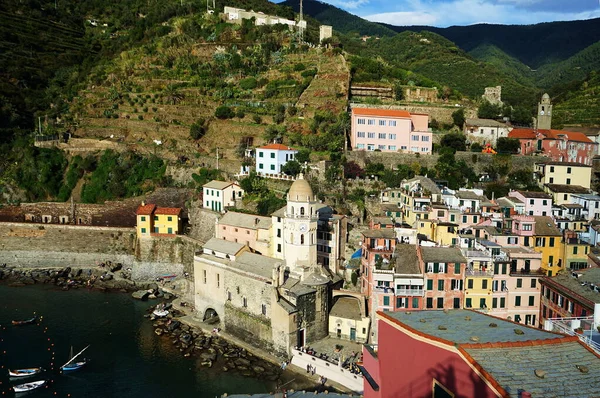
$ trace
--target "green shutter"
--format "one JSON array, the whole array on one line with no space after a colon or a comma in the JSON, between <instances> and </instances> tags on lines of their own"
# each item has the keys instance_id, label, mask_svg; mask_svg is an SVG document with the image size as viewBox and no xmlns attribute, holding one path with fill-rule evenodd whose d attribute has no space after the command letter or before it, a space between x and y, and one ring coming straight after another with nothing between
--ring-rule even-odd
<instances>
[{"instance_id":1,"label":"green shutter","mask_svg":"<svg viewBox=\"0 0 600 398\"><path fill-rule=\"evenodd\" d=\"M460 265L462 264L458 263L455 263L454 272L456 274L460 274Z\"/></svg>"},{"instance_id":2,"label":"green shutter","mask_svg":"<svg viewBox=\"0 0 600 398\"><path fill-rule=\"evenodd\" d=\"M433 266L433 271L434 273L438 273L439 271L439 265L438 263L434 263Z\"/></svg>"},{"instance_id":3,"label":"green shutter","mask_svg":"<svg viewBox=\"0 0 600 398\"><path fill-rule=\"evenodd\" d=\"M444 289L444 280L442 279L440 280L438 280L438 291L443 291Z\"/></svg>"},{"instance_id":4,"label":"green shutter","mask_svg":"<svg viewBox=\"0 0 600 398\"><path fill-rule=\"evenodd\" d=\"M428 281L427 279L427 290L429 291L433 290L433 280L429 279Z\"/></svg>"},{"instance_id":5,"label":"green shutter","mask_svg":"<svg viewBox=\"0 0 600 398\"><path fill-rule=\"evenodd\" d=\"M419 306L419 299L417 298L413 298L412 301L412 307L413 309L417 309Z\"/></svg>"}]
</instances>

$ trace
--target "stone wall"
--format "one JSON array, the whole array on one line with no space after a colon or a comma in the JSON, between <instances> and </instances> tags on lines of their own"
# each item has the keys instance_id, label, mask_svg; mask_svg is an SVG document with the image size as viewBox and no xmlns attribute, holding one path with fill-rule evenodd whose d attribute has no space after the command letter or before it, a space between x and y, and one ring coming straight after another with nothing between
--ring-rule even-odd
<instances>
[{"instance_id":1,"label":"stone wall","mask_svg":"<svg viewBox=\"0 0 600 398\"><path fill-rule=\"evenodd\" d=\"M192 203L188 211L188 221L189 229L188 236L203 243L215 236L215 222L222 214L200 207L200 200Z\"/></svg>"}]
</instances>

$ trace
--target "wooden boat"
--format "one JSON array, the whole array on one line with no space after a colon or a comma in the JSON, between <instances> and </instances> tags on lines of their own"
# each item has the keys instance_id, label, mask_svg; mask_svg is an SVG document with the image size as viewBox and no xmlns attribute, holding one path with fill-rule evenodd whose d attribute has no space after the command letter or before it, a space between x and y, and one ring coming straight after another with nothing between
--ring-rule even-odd
<instances>
[{"instance_id":1,"label":"wooden boat","mask_svg":"<svg viewBox=\"0 0 600 398\"><path fill-rule=\"evenodd\" d=\"M14 325L21 325L32 324L36 322L37 318L37 316L35 316L31 318L26 320L13 320L12 323Z\"/></svg>"},{"instance_id":2,"label":"wooden boat","mask_svg":"<svg viewBox=\"0 0 600 398\"><path fill-rule=\"evenodd\" d=\"M39 380L41 381L36 381L28 383L13 386L13 390L17 393L30 391L38 388L42 386L46 383L46 380Z\"/></svg>"},{"instance_id":3,"label":"wooden boat","mask_svg":"<svg viewBox=\"0 0 600 398\"><path fill-rule=\"evenodd\" d=\"M12 377L26 377L35 375L41 373L44 369L40 367L35 367L37 368L29 368L10 370L9 368L9 376Z\"/></svg>"},{"instance_id":4,"label":"wooden boat","mask_svg":"<svg viewBox=\"0 0 600 398\"><path fill-rule=\"evenodd\" d=\"M80 369L85 366L88 362L87 358L82 360L83 361L75 361L77 357L83 353L90 345L88 345L76 355L74 357L73 354L73 347L71 347L71 351L70 360L62 366L61 365L60 369L62 372L66 372L75 371Z\"/></svg>"}]
</instances>

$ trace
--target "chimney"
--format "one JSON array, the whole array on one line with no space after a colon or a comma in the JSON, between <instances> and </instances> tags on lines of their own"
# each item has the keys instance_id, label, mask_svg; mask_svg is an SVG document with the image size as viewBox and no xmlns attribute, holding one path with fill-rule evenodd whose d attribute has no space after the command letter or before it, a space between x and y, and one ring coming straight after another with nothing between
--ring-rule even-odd
<instances>
[{"instance_id":1,"label":"chimney","mask_svg":"<svg viewBox=\"0 0 600 398\"><path fill-rule=\"evenodd\" d=\"M281 265L279 267L279 284L277 285L282 286L285 282L285 266Z\"/></svg>"},{"instance_id":2,"label":"chimney","mask_svg":"<svg viewBox=\"0 0 600 398\"><path fill-rule=\"evenodd\" d=\"M141 206L145 206L145 201L142 201L141 204Z\"/></svg>"}]
</instances>

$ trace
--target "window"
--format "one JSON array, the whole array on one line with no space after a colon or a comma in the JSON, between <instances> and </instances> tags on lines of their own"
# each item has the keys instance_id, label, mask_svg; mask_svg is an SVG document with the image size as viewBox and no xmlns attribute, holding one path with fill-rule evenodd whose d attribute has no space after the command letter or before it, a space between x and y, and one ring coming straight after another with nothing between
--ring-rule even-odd
<instances>
[{"instance_id":1,"label":"window","mask_svg":"<svg viewBox=\"0 0 600 398\"><path fill-rule=\"evenodd\" d=\"M530 202L529 204L531 205L534 205L534 199L530 199L529 203Z\"/></svg>"},{"instance_id":2,"label":"window","mask_svg":"<svg viewBox=\"0 0 600 398\"><path fill-rule=\"evenodd\" d=\"M384 120L379 120L379 126L384 126L386 125L386 121Z\"/></svg>"},{"instance_id":3,"label":"window","mask_svg":"<svg viewBox=\"0 0 600 398\"><path fill-rule=\"evenodd\" d=\"M522 288L522 280L523 282L522 278L517 278L516 283L516 287L518 288Z\"/></svg>"},{"instance_id":4,"label":"window","mask_svg":"<svg viewBox=\"0 0 600 398\"><path fill-rule=\"evenodd\" d=\"M264 152L260 151L258 153L260 158L263 158L264 156Z\"/></svg>"},{"instance_id":5,"label":"window","mask_svg":"<svg viewBox=\"0 0 600 398\"><path fill-rule=\"evenodd\" d=\"M396 151L397 149L398 148L394 145L390 145L389 147L388 145L388 150L392 151Z\"/></svg>"},{"instance_id":6,"label":"window","mask_svg":"<svg viewBox=\"0 0 600 398\"><path fill-rule=\"evenodd\" d=\"M365 144L357 144L357 149L363 149L365 148Z\"/></svg>"},{"instance_id":7,"label":"window","mask_svg":"<svg viewBox=\"0 0 600 398\"><path fill-rule=\"evenodd\" d=\"M368 119L368 125L375 125L375 120L373 119Z\"/></svg>"},{"instance_id":8,"label":"window","mask_svg":"<svg viewBox=\"0 0 600 398\"><path fill-rule=\"evenodd\" d=\"M500 298L500 308L504 308L506 307L505 304L505 298L501 297L503 298Z\"/></svg>"},{"instance_id":9,"label":"window","mask_svg":"<svg viewBox=\"0 0 600 398\"><path fill-rule=\"evenodd\" d=\"M424 147L422 147L421 150L421 152L428 152L428 148Z\"/></svg>"},{"instance_id":10,"label":"window","mask_svg":"<svg viewBox=\"0 0 600 398\"><path fill-rule=\"evenodd\" d=\"M383 299L383 305L385 306L389 306L390 298L389 296L384 296Z\"/></svg>"},{"instance_id":11,"label":"window","mask_svg":"<svg viewBox=\"0 0 600 398\"><path fill-rule=\"evenodd\" d=\"M532 224L522 224L522 228L520 228L524 231L532 231Z\"/></svg>"},{"instance_id":12,"label":"window","mask_svg":"<svg viewBox=\"0 0 600 398\"><path fill-rule=\"evenodd\" d=\"M553 173L554 171L554 166L550 166L550 173Z\"/></svg>"},{"instance_id":13,"label":"window","mask_svg":"<svg viewBox=\"0 0 600 398\"><path fill-rule=\"evenodd\" d=\"M396 308L407 308L407 300L409 299L398 297L396 299Z\"/></svg>"},{"instance_id":14,"label":"window","mask_svg":"<svg viewBox=\"0 0 600 398\"><path fill-rule=\"evenodd\" d=\"M281 247L282 249L281 245L282 244L277 244L277 252L281 253Z\"/></svg>"},{"instance_id":15,"label":"window","mask_svg":"<svg viewBox=\"0 0 600 398\"><path fill-rule=\"evenodd\" d=\"M390 133L388 136L390 140L396 140L397 136L395 133Z\"/></svg>"},{"instance_id":16,"label":"window","mask_svg":"<svg viewBox=\"0 0 600 398\"><path fill-rule=\"evenodd\" d=\"M552 183L550 184L554 183L554 178L552 177L549 178L549 183Z\"/></svg>"},{"instance_id":17,"label":"window","mask_svg":"<svg viewBox=\"0 0 600 398\"><path fill-rule=\"evenodd\" d=\"M386 133L378 133L378 139L386 139Z\"/></svg>"},{"instance_id":18,"label":"window","mask_svg":"<svg viewBox=\"0 0 600 398\"><path fill-rule=\"evenodd\" d=\"M146 233L146 228L141 228L141 233L144 234Z\"/></svg>"},{"instance_id":19,"label":"window","mask_svg":"<svg viewBox=\"0 0 600 398\"><path fill-rule=\"evenodd\" d=\"M401 146L401 150L407 150L408 147L406 146Z\"/></svg>"},{"instance_id":20,"label":"window","mask_svg":"<svg viewBox=\"0 0 600 398\"><path fill-rule=\"evenodd\" d=\"M264 167L262 163L259 163L259 169L263 169Z\"/></svg>"},{"instance_id":21,"label":"window","mask_svg":"<svg viewBox=\"0 0 600 398\"><path fill-rule=\"evenodd\" d=\"M567 167L567 174L571 174L571 167Z\"/></svg>"},{"instance_id":22,"label":"window","mask_svg":"<svg viewBox=\"0 0 600 398\"><path fill-rule=\"evenodd\" d=\"M206 284L207 282L207 271L205 270L203 270L203 283Z\"/></svg>"},{"instance_id":23,"label":"window","mask_svg":"<svg viewBox=\"0 0 600 398\"><path fill-rule=\"evenodd\" d=\"M470 298L466 298L465 303L465 307L468 308L472 308L472 299Z\"/></svg>"},{"instance_id":24,"label":"window","mask_svg":"<svg viewBox=\"0 0 600 398\"><path fill-rule=\"evenodd\" d=\"M454 298L453 301L453 308L458 309L460 308L460 298Z\"/></svg>"},{"instance_id":25,"label":"window","mask_svg":"<svg viewBox=\"0 0 600 398\"><path fill-rule=\"evenodd\" d=\"M450 220L451 222L455 222L455 215L453 214L450 215Z\"/></svg>"},{"instance_id":26,"label":"window","mask_svg":"<svg viewBox=\"0 0 600 398\"><path fill-rule=\"evenodd\" d=\"M499 281L497 280L493 280L492 283L492 290L493 292L497 292L498 290L499 285Z\"/></svg>"},{"instance_id":27,"label":"window","mask_svg":"<svg viewBox=\"0 0 600 398\"><path fill-rule=\"evenodd\" d=\"M358 138L365 138L365 132L358 132L357 135Z\"/></svg>"},{"instance_id":28,"label":"window","mask_svg":"<svg viewBox=\"0 0 600 398\"><path fill-rule=\"evenodd\" d=\"M145 216L141 216L141 221L144 222L146 221L146 217Z\"/></svg>"},{"instance_id":29,"label":"window","mask_svg":"<svg viewBox=\"0 0 600 398\"><path fill-rule=\"evenodd\" d=\"M483 279L482 282L482 289L487 289L488 287L488 281L487 279Z\"/></svg>"},{"instance_id":30,"label":"window","mask_svg":"<svg viewBox=\"0 0 600 398\"><path fill-rule=\"evenodd\" d=\"M217 273L216 276L216 280L217 288L221 287L220 286L220 274Z\"/></svg>"},{"instance_id":31,"label":"window","mask_svg":"<svg viewBox=\"0 0 600 398\"><path fill-rule=\"evenodd\" d=\"M368 135L368 138L375 138L375 134L374 132L370 132L366 135Z\"/></svg>"},{"instance_id":32,"label":"window","mask_svg":"<svg viewBox=\"0 0 600 398\"><path fill-rule=\"evenodd\" d=\"M438 298L437 299L437 308L440 309L444 307L443 299L444 298L440 297Z\"/></svg>"},{"instance_id":33,"label":"window","mask_svg":"<svg viewBox=\"0 0 600 398\"><path fill-rule=\"evenodd\" d=\"M386 145L378 145L378 149L380 150L384 150L386 149Z\"/></svg>"},{"instance_id":34,"label":"window","mask_svg":"<svg viewBox=\"0 0 600 398\"><path fill-rule=\"evenodd\" d=\"M365 123L365 119L364 118L361 118L357 119L357 124L362 125L366 124Z\"/></svg>"},{"instance_id":35,"label":"window","mask_svg":"<svg viewBox=\"0 0 600 398\"><path fill-rule=\"evenodd\" d=\"M531 279L530 285L531 283L531 288L536 288L537 280L535 279Z\"/></svg>"},{"instance_id":36,"label":"window","mask_svg":"<svg viewBox=\"0 0 600 398\"><path fill-rule=\"evenodd\" d=\"M270 165L270 170L274 171L275 169L275 165L271 164L273 165Z\"/></svg>"},{"instance_id":37,"label":"window","mask_svg":"<svg viewBox=\"0 0 600 398\"><path fill-rule=\"evenodd\" d=\"M426 301L426 308L428 309L432 309L433 307L433 298L427 298Z\"/></svg>"},{"instance_id":38,"label":"window","mask_svg":"<svg viewBox=\"0 0 600 398\"><path fill-rule=\"evenodd\" d=\"M421 141L424 142L429 142L429 136L421 136Z\"/></svg>"},{"instance_id":39,"label":"window","mask_svg":"<svg viewBox=\"0 0 600 398\"><path fill-rule=\"evenodd\" d=\"M411 138L412 141L419 141L419 136L417 135L412 135Z\"/></svg>"},{"instance_id":40,"label":"window","mask_svg":"<svg viewBox=\"0 0 600 398\"><path fill-rule=\"evenodd\" d=\"M467 282L467 288L469 289L473 289L473 284L474 286L473 279L468 279Z\"/></svg>"},{"instance_id":41,"label":"window","mask_svg":"<svg viewBox=\"0 0 600 398\"><path fill-rule=\"evenodd\" d=\"M444 291L444 280L438 280L438 291Z\"/></svg>"},{"instance_id":42,"label":"window","mask_svg":"<svg viewBox=\"0 0 600 398\"><path fill-rule=\"evenodd\" d=\"M432 289L433 291L433 280L429 279L427 281L427 290L431 291Z\"/></svg>"},{"instance_id":43,"label":"window","mask_svg":"<svg viewBox=\"0 0 600 398\"><path fill-rule=\"evenodd\" d=\"M578 254L578 248L579 247L575 246L573 248L573 253L574 255Z\"/></svg>"},{"instance_id":44,"label":"window","mask_svg":"<svg viewBox=\"0 0 600 398\"><path fill-rule=\"evenodd\" d=\"M156 221L160 218L158 216L154 216L154 220Z\"/></svg>"},{"instance_id":45,"label":"window","mask_svg":"<svg viewBox=\"0 0 600 398\"><path fill-rule=\"evenodd\" d=\"M229 290L227 293L227 300L230 301L231 301L232 297L232 294Z\"/></svg>"},{"instance_id":46,"label":"window","mask_svg":"<svg viewBox=\"0 0 600 398\"><path fill-rule=\"evenodd\" d=\"M247 308L247 299L248 298L244 297L242 299L242 306L245 308Z\"/></svg>"},{"instance_id":47,"label":"window","mask_svg":"<svg viewBox=\"0 0 600 398\"><path fill-rule=\"evenodd\" d=\"M569 178L566 179L566 184L569 185L571 184L571 179Z\"/></svg>"},{"instance_id":48,"label":"window","mask_svg":"<svg viewBox=\"0 0 600 398\"><path fill-rule=\"evenodd\" d=\"M462 220L463 223L467 223L468 217L465 215L463 215Z\"/></svg>"},{"instance_id":49,"label":"window","mask_svg":"<svg viewBox=\"0 0 600 398\"><path fill-rule=\"evenodd\" d=\"M261 312L263 316L266 316L267 314L267 308L266 304L261 304Z\"/></svg>"},{"instance_id":50,"label":"window","mask_svg":"<svg viewBox=\"0 0 600 398\"><path fill-rule=\"evenodd\" d=\"M553 238L549 238L549 247L554 247L555 238L551 237Z\"/></svg>"},{"instance_id":51,"label":"window","mask_svg":"<svg viewBox=\"0 0 600 398\"><path fill-rule=\"evenodd\" d=\"M412 301L412 307L413 309L417 309L419 306L419 299L417 298L413 298Z\"/></svg>"},{"instance_id":52,"label":"window","mask_svg":"<svg viewBox=\"0 0 600 398\"><path fill-rule=\"evenodd\" d=\"M487 308L486 299L484 298L480 298L479 308L481 309L485 309Z\"/></svg>"},{"instance_id":53,"label":"window","mask_svg":"<svg viewBox=\"0 0 600 398\"><path fill-rule=\"evenodd\" d=\"M535 296L529 296L528 303L529 306L534 306L535 300Z\"/></svg>"},{"instance_id":54,"label":"window","mask_svg":"<svg viewBox=\"0 0 600 398\"><path fill-rule=\"evenodd\" d=\"M497 308L498 300L497 298L493 298L492 301L492 308L495 308L493 309Z\"/></svg>"},{"instance_id":55,"label":"window","mask_svg":"<svg viewBox=\"0 0 600 398\"><path fill-rule=\"evenodd\" d=\"M270 158L273 159L275 159L275 153L274 152L270 154Z\"/></svg>"},{"instance_id":56,"label":"window","mask_svg":"<svg viewBox=\"0 0 600 398\"><path fill-rule=\"evenodd\" d=\"M519 307L521 304L521 296L515 296L515 307Z\"/></svg>"}]
</instances>

